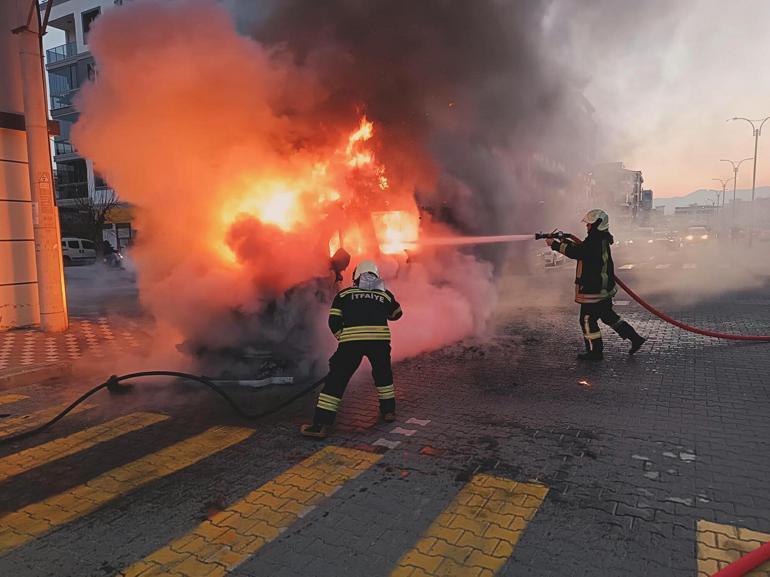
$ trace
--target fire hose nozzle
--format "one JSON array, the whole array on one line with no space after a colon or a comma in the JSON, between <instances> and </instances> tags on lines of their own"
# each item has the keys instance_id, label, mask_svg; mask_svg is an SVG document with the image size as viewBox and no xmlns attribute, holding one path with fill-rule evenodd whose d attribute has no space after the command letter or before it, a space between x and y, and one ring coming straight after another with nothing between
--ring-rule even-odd
<instances>
[{"instance_id":1,"label":"fire hose nozzle","mask_svg":"<svg viewBox=\"0 0 770 577\"><path fill-rule=\"evenodd\" d=\"M556 239L561 240L568 236L567 234L561 231L554 231L549 233L539 232L535 233L535 240L548 239Z\"/></svg>"}]
</instances>

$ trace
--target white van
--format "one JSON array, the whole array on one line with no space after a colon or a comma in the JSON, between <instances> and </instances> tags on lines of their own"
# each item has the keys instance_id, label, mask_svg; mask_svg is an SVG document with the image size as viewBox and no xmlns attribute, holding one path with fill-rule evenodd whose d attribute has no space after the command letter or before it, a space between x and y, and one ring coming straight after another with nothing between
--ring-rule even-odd
<instances>
[{"instance_id":1,"label":"white van","mask_svg":"<svg viewBox=\"0 0 770 577\"><path fill-rule=\"evenodd\" d=\"M63 262L65 266L77 264L93 264L96 260L96 249L94 243L90 240L78 238L66 237L61 239L62 245Z\"/></svg>"}]
</instances>

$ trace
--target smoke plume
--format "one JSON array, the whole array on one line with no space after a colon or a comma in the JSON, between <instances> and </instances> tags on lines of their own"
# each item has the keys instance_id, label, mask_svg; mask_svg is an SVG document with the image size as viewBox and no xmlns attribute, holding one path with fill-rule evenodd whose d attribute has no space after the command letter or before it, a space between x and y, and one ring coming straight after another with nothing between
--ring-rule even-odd
<instances>
[{"instance_id":1,"label":"smoke plume","mask_svg":"<svg viewBox=\"0 0 770 577\"><path fill-rule=\"evenodd\" d=\"M142 303L157 321L166 351L177 345L187 354L204 360L211 351L235 351L228 368L251 362L237 355L246 348L268 350L300 372L310 372L335 344L324 324L333 291L329 269L329 239L336 236L357 258L376 257L387 285L402 303L405 318L393 326L396 358L443 345L483 330L496 300L493 273L505 256L501 251L424 250L409 257L379 254L372 235L371 212L399 211L420 216L421 234L444 232L490 234L533 230L545 224L575 189L575 176L590 160L593 141L591 110L566 71L545 55L543 25L549 2L358 0L295 0L253 7L251 2L227 2L232 12L209 0L135 2L105 13L95 24L88 41L98 66L98 81L82 89L78 105L82 115L72 134L78 148L138 212L139 242L135 250Z\"/></svg>"}]
</instances>

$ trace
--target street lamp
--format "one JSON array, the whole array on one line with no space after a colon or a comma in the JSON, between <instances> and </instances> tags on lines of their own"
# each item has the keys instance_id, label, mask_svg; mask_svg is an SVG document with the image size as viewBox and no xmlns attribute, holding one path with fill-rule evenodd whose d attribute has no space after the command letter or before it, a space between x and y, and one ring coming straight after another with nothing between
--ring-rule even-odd
<instances>
[{"instance_id":1,"label":"street lamp","mask_svg":"<svg viewBox=\"0 0 770 577\"><path fill-rule=\"evenodd\" d=\"M717 178L713 178L711 179L720 182L722 186L722 201L721 206L724 206L724 202L725 194L727 183L729 183L734 178L725 179ZM717 202L717 205L719 205L719 202Z\"/></svg>"},{"instance_id":2,"label":"street lamp","mask_svg":"<svg viewBox=\"0 0 770 577\"><path fill-rule=\"evenodd\" d=\"M729 162L732 166L734 172L734 176L733 180L734 184L734 191L732 213L732 217L733 225L734 227L736 205L736 201L737 179L739 168L742 163L748 160L753 160L753 156L739 161L735 161L727 159L722 159L719 161Z\"/></svg>"},{"instance_id":3,"label":"street lamp","mask_svg":"<svg viewBox=\"0 0 770 577\"><path fill-rule=\"evenodd\" d=\"M734 117L728 121L742 120L746 121L751 125L755 139L755 148L754 155L752 189L751 207L749 219L749 246L753 245L752 244L753 226L756 177L757 158L758 148L758 139L761 134L761 130L764 124L770 117L770 116L760 120L753 120L743 117ZM760 123L758 129L755 125L755 122Z\"/></svg>"}]
</instances>

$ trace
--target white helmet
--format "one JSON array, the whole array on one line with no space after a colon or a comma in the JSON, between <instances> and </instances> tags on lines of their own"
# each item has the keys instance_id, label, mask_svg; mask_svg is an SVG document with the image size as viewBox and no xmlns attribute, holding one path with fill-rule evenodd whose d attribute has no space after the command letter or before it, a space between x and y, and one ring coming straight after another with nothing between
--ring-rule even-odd
<instances>
[{"instance_id":1,"label":"white helmet","mask_svg":"<svg viewBox=\"0 0 770 577\"><path fill-rule=\"evenodd\" d=\"M597 223L596 226L597 230L601 231L605 231L609 229L609 217L607 213L600 209L592 209L583 217L582 222L589 224Z\"/></svg>"},{"instance_id":2,"label":"white helmet","mask_svg":"<svg viewBox=\"0 0 770 577\"><path fill-rule=\"evenodd\" d=\"M359 263L356 267L353 272L353 279L356 280L364 273L372 273L379 278L379 273L377 265L373 261L369 260L364 260Z\"/></svg>"}]
</instances>

